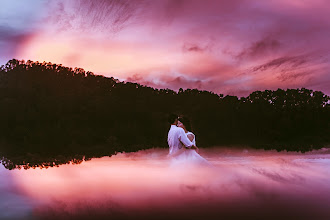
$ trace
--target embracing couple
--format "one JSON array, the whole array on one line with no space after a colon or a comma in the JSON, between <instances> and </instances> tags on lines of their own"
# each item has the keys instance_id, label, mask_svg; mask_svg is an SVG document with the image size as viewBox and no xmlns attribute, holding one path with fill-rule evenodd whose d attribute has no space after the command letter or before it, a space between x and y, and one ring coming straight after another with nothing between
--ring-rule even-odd
<instances>
[{"instance_id":1,"label":"embracing couple","mask_svg":"<svg viewBox=\"0 0 330 220\"><path fill-rule=\"evenodd\" d=\"M170 114L168 118L168 122L170 123L170 129L168 133L168 138L169 152L168 156L177 159L182 159L186 161L195 162L205 164L209 164L208 161L198 154L199 150L196 145L195 136L191 131L191 125L190 121L187 117L183 116L179 117L178 115L174 114Z\"/></svg>"}]
</instances>

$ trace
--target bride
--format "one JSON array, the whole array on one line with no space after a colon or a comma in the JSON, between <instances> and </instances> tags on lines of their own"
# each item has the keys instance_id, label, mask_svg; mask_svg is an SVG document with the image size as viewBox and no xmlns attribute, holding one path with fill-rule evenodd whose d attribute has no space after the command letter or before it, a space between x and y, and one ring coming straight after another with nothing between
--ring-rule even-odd
<instances>
[{"instance_id":1,"label":"bride","mask_svg":"<svg viewBox=\"0 0 330 220\"><path fill-rule=\"evenodd\" d=\"M176 155L176 160L181 162L188 163L186 162L190 163L202 165L211 165L211 163L207 161L207 160L197 153L195 149L185 148L184 149L177 157ZM196 146L196 143L195 136L191 131L191 125L190 120L186 117L183 116L178 118L178 122L177 126L183 128L189 140Z\"/></svg>"}]
</instances>

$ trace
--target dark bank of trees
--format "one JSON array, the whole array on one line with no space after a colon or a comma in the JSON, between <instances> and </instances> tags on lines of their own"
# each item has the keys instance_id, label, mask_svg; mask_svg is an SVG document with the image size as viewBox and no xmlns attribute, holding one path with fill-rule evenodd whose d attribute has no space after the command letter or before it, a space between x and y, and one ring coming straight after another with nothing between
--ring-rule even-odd
<instances>
[{"instance_id":1,"label":"dark bank of trees","mask_svg":"<svg viewBox=\"0 0 330 220\"><path fill-rule=\"evenodd\" d=\"M294 151L306 151L320 148L330 143L330 112L329 97L320 91L313 91L305 88L297 89L255 91L246 97L226 96L196 89L179 90L179 92L167 89L156 89L135 83L125 82L84 71L80 68L70 68L55 64L42 62L23 61L12 59L0 68L0 154L6 167L10 169L23 165L25 168L37 166L54 166L71 161L78 164L84 159L114 154L123 151L134 151L151 147L167 147L167 134L169 127L166 116L170 111L189 116L192 121L193 131L196 135L197 145L201 147L228 145L247 145L258 148Z\"/></svg>"}]
</instances>

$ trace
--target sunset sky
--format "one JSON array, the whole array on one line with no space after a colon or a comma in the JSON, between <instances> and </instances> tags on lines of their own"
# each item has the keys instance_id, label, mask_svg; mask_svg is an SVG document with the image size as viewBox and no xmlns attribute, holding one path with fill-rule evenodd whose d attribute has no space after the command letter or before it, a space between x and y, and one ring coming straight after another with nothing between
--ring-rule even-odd
<instances>
[{"instance_id":1,"label":"sunset sky","mask_svg":"<svg viewBox=\"0 0 330 220\"><path fill-rule=\"evenodd\" d=\"M303 87L324 92L330 96L330 2L325 0L176 0L17 0L1 0L0 15L0 66L12 58L61 64L71 67L80 67L98 74L159 88L168 88L176 90L180 88L194 88L232 95L245 96L256 90L298 88Z\"/></svg>"}]
</instances>

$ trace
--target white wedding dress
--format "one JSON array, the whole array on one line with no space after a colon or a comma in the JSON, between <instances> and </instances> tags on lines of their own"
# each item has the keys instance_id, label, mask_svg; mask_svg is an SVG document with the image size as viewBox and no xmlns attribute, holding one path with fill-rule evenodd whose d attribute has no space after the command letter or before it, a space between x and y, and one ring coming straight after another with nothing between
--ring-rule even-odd
<instances>
[{"instance_id":1,"label":"white wedding dress","mask_svg":"<svg viewBox=\"0 0 330 220\"><path fill-rule=\"evenodd\" d=\"M190 149L183 147L182 152L173 158L173 163L177 165L178 164L183 164L190 165L188 164L199 165L205 165L210 166L211 164L211 163L207 161L207 160L197 153L195 149ZM192 142L196 147L195 135L191 132L187 132L186 135L192 134L194 137L192 141Z\"/></svg>"}]
</instances>

